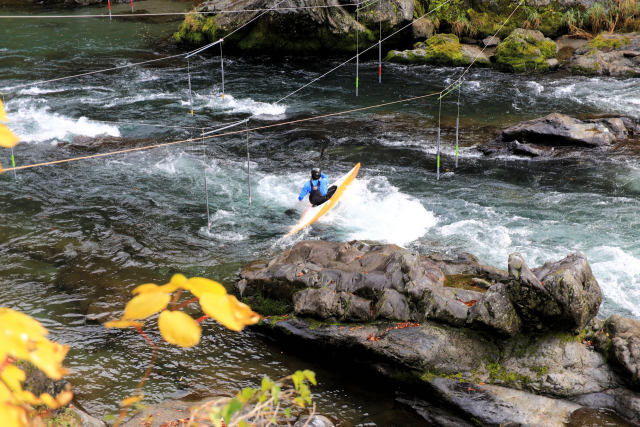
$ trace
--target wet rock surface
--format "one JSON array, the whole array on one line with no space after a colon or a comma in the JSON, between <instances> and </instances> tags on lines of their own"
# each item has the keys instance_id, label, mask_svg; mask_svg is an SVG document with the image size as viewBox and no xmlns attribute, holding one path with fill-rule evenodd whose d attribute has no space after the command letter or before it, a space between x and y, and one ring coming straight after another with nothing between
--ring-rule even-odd
<instances>
[{"instance_id":1,"label":"wet rock surface","mask_svg":"<svg viewBox=\"0 0 640 427\"><path fill-rule=\"evenodd\" d=\"M454 425L459 415L463 423L476 419L485 424L562 425L579 408L607 408L634 422L640 421L640 396L629 382L623 379L624 372L637 372L636 325L615 319L607 323L593 319L601 302L601 294L585 256L579 252L530 270L521 254L510 255L508 272L480 264L473 255L445 256L439 254L421 255L396 246L354 241L349 243L304 241L268 260L251 263L241 271L237 289L248 302L267 298L284 299L292 309L284 315L266 318L258 329L282 342L292 342L305 348L354 353L354 359L384 375L413 383L428 396L456 409L454 417L416 399L406 401L428 420L441 425ZM601 347L610 349L617 348L619 364L609 365L606 352L593 343L595 335L605 329L619 338L615 348L610 339ZM489 283L488 289L474 286L473 278Z\"/></svg>"},{"instance_id":2,"label":"wet rock surface","mask_svg":"<svg viewBox=\"0 0 640 427\"><path fill-rule=\"evenodd\" d=\"M479 145L475 148L485 156L515 155L531 157L559 157L569 155L578 151L582 152L605 153L615 148L618 144L637 140L639 134L638 129L638 123L633 119L626 117L611 117L587 119L582 120L559 113L553 113L546 116L522 122L502 130L498 137L486 144Z\"/></svg>"}]
</instances>

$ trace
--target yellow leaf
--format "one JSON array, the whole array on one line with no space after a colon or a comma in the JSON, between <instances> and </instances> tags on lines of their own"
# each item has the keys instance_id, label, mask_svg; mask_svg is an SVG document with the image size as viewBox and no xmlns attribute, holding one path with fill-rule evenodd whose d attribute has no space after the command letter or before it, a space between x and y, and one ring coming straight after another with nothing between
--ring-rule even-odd
<instances>
[{"instance_id":1,"label":"yellow leaf","mask_svg":"<svg viewBox=\"0 0 640 427\"><path fill-rule=\"evenodd\" d=\"M43 338L48 332L39 322L29 316L5 307L0 307L0 337L4 336L9 337L13 336L18 337L21 341L26 342L30 339L33 340L38 340Z\"/></svg>"},{"instance_id":2,"label":"yellow leaf","mask_svg":"<svg viewBox=\"0 0 640 427\"><path fill-rule=\"evenodd\" d=\"M56 409L60 406L54 397L52 396L48 393L42 393L39 397L42 402L52 409Z\"/></svg>"},{"instance_id":3,"label":"yellow leaf","mask_svg":"<svg viewBox=\"0 0 640 427\"><path fill-rule=\"evenodd\" d=\"M201 331L201 327L193 318L181 311L169 311L165 310L160 315L158 321L158 326L161 334L164 340L172 344L178 345L182 347L191 347L195 345L200 341Z\"/></svg>"},{"instance_id":4,"label":"yellow leaf","mask_svg":"<svg viewBox=\"0 0 640 427\"><path fill-rule=\"evenodd\" d=\"M29 391L22 390L20 391L15 393L14 395L19 401L27 403L31 405L41 405L42 403L33 393Z\"/></svg>"},{"instance_id":5,"label":"yellow leaf","mask_svg":"<svg viewBox=\"0 0 640 427\"><path fill-rule=\"evenodd\" d=\"M177 273L173 275L169 283L168 284L174 285L178 287L183 287L186 282L187 282L187 278L182 274Z\"/></svg>"},{"instance_id":6,"label":"yellow leaf","mask_svg":"<svg viewBox=\"0 0 640 427\"><path fill-rule=\"evenodd\" d=\"M143 323L139 322L132 321L126 320L117 320L113 321L109 321L104 323L105 328L118 328L137 327L141 327Z\"/></svg>"},{"instance_id":7,"label":"yellow leaf","mask_svg":"<svg viewBox=\"0 0 640 427\"><path fill-rule=\"evenodd\" d=\"M236 331L241 331L245 325L237 320L234 314L232 306L233 305L233 301L229 299L229 296L225 294L224 295L209 293L205 293L200 298L200 304L205 314L214 319L229 329Z\"/></svg>"},{"instance_id":8,"label":"yellow leaf","mask_svg":"<svg viewBox=\"0 0 640 427\"><path fill-rule=\"evenodd\" d=\"M39 343L35 351L30 352L28 360L45 373L49 377L53 379L61 379L68 371L62 366L62 362L66 355L69 349L69 345L64 345L46 340Z\"/></svg>"},{"instance_id":9,"label":"yellow leaf","mask_svg":"<svg viewBox=\"0 0 640 427\"><path fill-rule=\"evenodd\" d=\"M72 400L73 396L73 392L70 391L70 387L68 387L68 389L59 393L56 399L58 403L61 407L67 405Z\"/></svg>"},{"instance_id":10,"label":"yellow leaf","mask_svg":"<svg viewBox=\"0 0 640 427\"><path fill-rule=\"evenodd\" d=\"M133 295L157 291L161 288L157 285L152 283L147 283L149 284L143 284L136 287L132 292Z\"/></svg>"},{"instance_id":11,"label":"yellow leaf","mask_svg":"<svg viewBox=\"0 0 640 427\"><path fill-rule=\"evenodd\" d=\"M20 369L14 365L9 364L0 372L0 377L9 388L11 390L15 392L22 389L22 383L26 377L25 373Z\"/></svg>"},{"instance_id":12,"label":"yellow leaf","mask_svg":"<svg viewBox=\"0 0 640 427\"><path fill-rule=\"evenodd\" d=\"M193 293L196 297L200 298L203 294L208 293L223 295L227 293L223 285L219 283L209 279L197 277L193 277L187 281L184 287Z\"/></svg>"},{"instance_id":13,"label":"yellow leaf","mask_svg":"<svg viewBox=\"0 0 640 427\"><path fill-rule=\"evenodd\" d=\"M0 418L3 422L4 425L13 426L29 426L26 410L24 408L7 403L3 402L0 402Z\"/></svg>"},{"instance_id":14,"label":"yellow leaf","mask_svg":"<svg viewBox=\"0 0 640 427\"><path fill-rule=\"evenodd\" d=\"M152 315L166 308L170 300L170 295L162 292L150 292L148 293L144 293L137 296L130 300L125 309L123 320L143 319Z\"/></svg>"},{"instance_id":15,"label":"yellow leaf","mask_svg":"<svg viewBox=\"0 0 640 427\"><path fill-rule=\"evenodd\" d=\"M138 396L133 396L126 398L121 401L121 407L126 407L136 403L142 400L143 399L143 395L136 395Z\"/></svg>"},{"instance_id":16,"label":"yellow leaf","mask_svg":"<svg viewBox=\"0 0 640 427\"><path fill-rule=\"evenodd\" d=\"M9 122L9 120L4 109L2 101L0 99L0 121L5 122Z\"/></svg>"},{"instance_id":17,"label":"yellow leaf","mask_svg":"<svg viewBox=\"0 0 640 427\"><path fill-rule=\"evenodd\" d=\"M233 305L232 309L235 317L239 322L245 325L251 325L256 323L260 320L261 316L257 313L253 311L249 306L237 300L235 296L229 294L229 297Z\"/></svg>"},{"instance_id":18,"label":"yellow leaf","mask_svg":"<svg viewBox=\"0 0 640 427\"><path fill-rule=\"evenodd\" d=\"M11 148L15 146L19 142L19 138L7 127L4 125L0 124L0 147Z\"/></svg>"}]
</instances>

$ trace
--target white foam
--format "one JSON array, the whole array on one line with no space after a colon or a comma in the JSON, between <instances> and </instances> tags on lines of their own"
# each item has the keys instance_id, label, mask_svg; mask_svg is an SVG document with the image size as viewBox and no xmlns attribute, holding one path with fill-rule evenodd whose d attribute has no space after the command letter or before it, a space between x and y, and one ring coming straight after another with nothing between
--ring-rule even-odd
<instances>
[{"instance_id":1,"label":"white foam","mask_svg":"<svg viewBox=\"0 0 640 427\"><path fill-rule=\"evenodd\" d=\"M544 86L534 81L527 81L527 86L536 96L541 94L544 90Z\"/></svg>"},{"instance_id":2,"label":"white foam","mask_svg":"<svg viewBox=\"0 0 640 427\"><path fill-rule=\"evenodd\" d=\"M330 225L338 228L341 240L366 239L396 244L404 246L424 235L436 222L434 215L425 209L417 199L402 193L388 182L385 176L369 178L358 177L347 189L335 208L318 220L317 225ZM298 202L297 197L304 183L308 178L306 174L301 173L285 177L272 175L263 177L257 187L261 197L281 205L297 208L301 214L305 207L309 206L307 201ZM307 228L294 237L294 241L299 240L298 236L306 236L311 228ZM298 218L292 218L292 225ZM338 174L329 178L338 178Z\"/></svg>"},{"instance_id":3,"label":"white foam","mask_svg":"<svg viewBox=\"0 0 640 427\"><path fill-rule=\"evenodd\" d=\"M7 113L12 121L11 126L12 130L18 135L23 142L40 142L56 140L70 141L75 136L83 136L94 137L100 135L107 135L115 137L120 136L120 132L116 126L95 122L83 117L76 119L64 116L60 114L51 112L49 106L37 107L31 106L15 108L13 102L7 109Z\"/></svg>"},{"instance_id":4,"label":"white foam","mask_svg":"<svg viewBox=\"0 0 640 427\"><path fill-rule=\"evenodd\" d=\"M594 275L598 281L605 297L632 313L635 317L640 317L640 306L637 304L640 299L640 258L637 257L618 247L608 246L600 246L592 249L587 254Z\"/></svg>"},{"instance_id":5,"label":"white foam","mask_svg":"<svg viewBox=\"0 0 640 427\"><path fill-rule=\"evenodd\" d=\"M250 98L243 98L237 99L232 95L226 94L223 101L221 94L214 94L206 97L206 107L218 110L228 110L235 113L249 113L264 119L280 119L285 114L287 107L286 105L256 101ZM201 96L196 97L201 99Z\"/></svg>"}]
</instances>

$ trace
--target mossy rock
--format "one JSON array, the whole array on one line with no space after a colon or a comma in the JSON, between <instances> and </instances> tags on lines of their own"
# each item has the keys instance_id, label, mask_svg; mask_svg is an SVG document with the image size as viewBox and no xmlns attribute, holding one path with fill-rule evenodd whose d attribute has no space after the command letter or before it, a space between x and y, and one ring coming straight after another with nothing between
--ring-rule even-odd
<instances>
[{"instance_id":1,"label":"mossy rock","mask_svg":"<svg viewBox=\"0 0 640 427\"><path fill-rule=\"evenodd\" d=\"M618 49L627 45L630 43L629 37L612 34L605 34L603 33L588 42L588 47L592 50L601 50L608 51Z\"/></svg>"},{"instance_id":2,"label":"mossy rock","mask_svg":"<svg viewBox=\"0 0 640 427\"><path fill-rule=\"evenodd\" d=\"M469 65L469 59L464 57L461 45L457 36L453 34L436 34L424 42L419 42L414 45L415 49L403 51L390 51L384 61L401 63L414 64L449 65L454 66Z\"/></svg>"},{"instance_id":3,"label":"mossy rock","mask_svg":"<svg viewBox=\"0 0 640 427\"><path fill-rule=\"evenodd\" d=\"M553 41L545 37L541 32L533 30L516 29L501 43L498 46L495 54L497 66L503 70L513 72L542 72L549 71L548 59L555 58L557 46Z\"/></svg>"},{"instance_id":4,"label":"mossy rock","mask_svg":"<svg viewBox=\"0 0 640 427\"><path fill-rule=\"evenodd\" d=\"M204 17L203 15L196 13L187 14L178 31L173 34L173 38L176 42L190 45L197 46L219 39L220 35L214 17Z\"/></svg>"},{"instance_id":5,"label":"mossy rock","mask_svg":"<svg viewBox=\"0 0 640 427\"><path fill-rule=\"evenodd\" d=\"M508 14L504 16L495 13L491 11L480 11L473 9L468 9L467 13L470 23L470 35L474 36L475 38L480 39L490 36L496 35L501 38L507 37L513 30L517 28L522 19L517 18L514 16L505 23Z\"/></svg>"}]
</instances>

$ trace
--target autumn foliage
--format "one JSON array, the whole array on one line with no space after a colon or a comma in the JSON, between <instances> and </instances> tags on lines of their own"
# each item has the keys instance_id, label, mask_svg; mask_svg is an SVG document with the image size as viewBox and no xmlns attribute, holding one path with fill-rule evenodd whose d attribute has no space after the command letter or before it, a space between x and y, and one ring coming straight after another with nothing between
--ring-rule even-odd
<instances>
[{"instance_id":1,"label":"autumn foliage","mask_svg":"<svg viewBox=\"0 0 640 427\"><path fill-rule=\"evenodd\" d=\"M45 336L49 333L39 322L24 314L4 307L0 307L0 420L3 420L3 425L14 426L27 426L37 416L35 408L43 406L54 409L67 405L74 396L68 387L57 396L53 396L47 393L36 396L29 391L23 389L23 383L26 377L25 372L15 364L19 360L31 363L52 379L61 379L68 371L61 365L70 347L50 341Z\"/></svg>"},{"instance_id":2,"label":"autumn foliage","mask_svg":"<svg viewBox=\"0 0 640 427\"><path fill-rule=\"evenodd\" d=\"M19 141L19 139L4 123L8 122L9 120L5 112L2 101L0 101L0 147L9 148L13 148ZM0 166L0 174L3 170L1 164Z\"/></svg>"}]
</instances>

